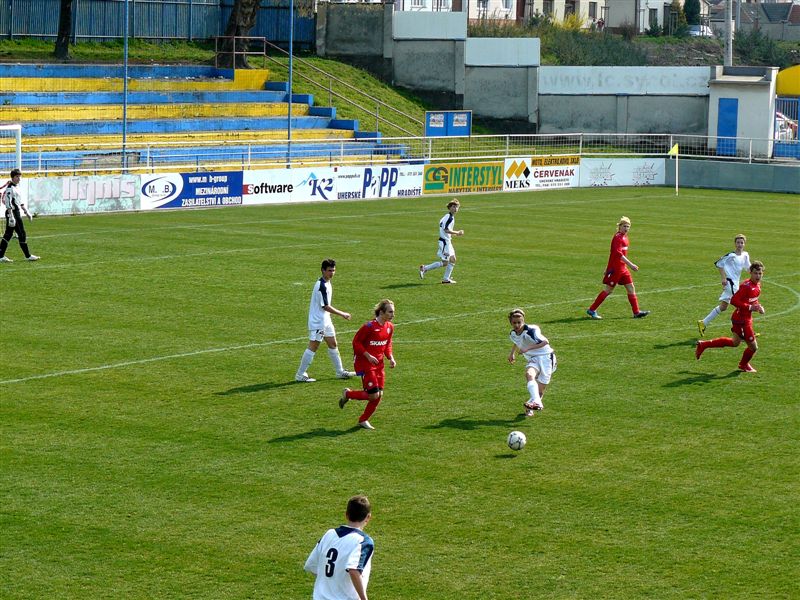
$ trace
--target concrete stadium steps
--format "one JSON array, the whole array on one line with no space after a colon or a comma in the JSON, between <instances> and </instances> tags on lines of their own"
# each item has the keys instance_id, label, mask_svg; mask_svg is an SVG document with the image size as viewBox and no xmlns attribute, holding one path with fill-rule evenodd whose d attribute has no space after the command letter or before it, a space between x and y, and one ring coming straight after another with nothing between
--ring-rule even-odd
<instances>
[{"instance_id":1,"label":"concrete stadium steps","mask_svg":"<svg viewBox=\"0 0 800 600\"><path fill-rule=\"evenodd\" d=\"M130 121L127 127L127 134L160 134L164 133L234 131L250 130L255 131L287 129L287 117L232 117L230 118L164 119L138 120ZM59 121L27 123L23 130L23 137L54 136L77 136L122 135L122 120L108 121L96 120L98 121ZM318 129L331 127L331 119L324 117L303 116L292 118L292 129Z\"/></svg>"},{"instance_id":2,"label":"concrete stadium steps","mask_svg":"<svg viewBox=\"0 0 800 600\"><path fill-rule=\"evenodd\" d=\"M267 69L198 71L196 75L184 68L176 68L170 71L161 70L150 72L139 70L129 71L128 91L214 91L237 90L263 90L270 76ZM0 64L0 92L122 92L124 87L121 68L118 77L107 77L108 72L113 72L108 66L104 70L95 70L96 75L81 75L84 71L78 70L69 72L68 76L58 76L59 70L46 69L39 72L39 76L25 75L13 75L14 71ZM55 73L49 77L40 73ZM224 78L227 74L232 78Z\"/></svg>"},{"instance_id":3,"label":"concrete stadium steps","mask_svg":"<svg viewBox=\"0 0 800 600\"><path fill-rule=\"evenodd\" d=\"M165 170L172 165L176 168L187 165L195 166L200 158L204 169L209 165L226 165L238 168L251 168L256 165L273 164L286 164L288 156L288 146L284 144L258 146L212 147L188 147L129 150L126 155L129 167ZM292 163L302 160L309 162L337 164L342 163L385 161L401 158L404 154L404 149L396 145L387 146L377 143L347 141L343 143L307 143L300 145L292 145ZM23 156L23 169L30 167L48 172L64 172L95 171L121 166L122 160L120 152L99 152L95 150L81 151L28 153Z\"/></svg>"},{"instance_id":4,"label":"concrete stadium steps","mask_svg":"<svg viewBox=\"0 0 800 600\"><path fill-rule=\"evenodd\" d=\"M259 103L247 103L231 102L223 103L132 104L127 107L127 118L131 120L221 118L235 115L239 118L288 116L289 104L284 102ZM54 121L68 121L121 120L123 116L123 106L104 104L65 104L60 106L48 105L22 106L18 105L7 106L2 109L3 120L22 123L29 135L27 122ZM310 107L306 104L292 103L292 116L306 116Z\"/></svg>"},{"instance_id":5,"label":"concrete stadium steps","mask_svg":"<svg viewBox=\"0 0 800 600\"><path fill-rule=\"evenodd\" d=\"M275 129L277 130L251 130L196 132L141 134L127 134L127 144L131 146L171 144L185 146L196 144L238 141L246 143L256 143L270 140L283 141L287 140L287 130ZM98 149L104 146L120 148L122 144L122 135L87 136L77 135L75 136L44 136L33 138L23 138L23 152L44 151L70 151ZM302 141L331 140L336 139L349 140L354 139L355 134L353 130L319 128L321 129L292 129L292 140ZM0 149L5 148L13 149L14 141L9 138L0 138Z\"/></svg>"},{"instance_id":6,"label":"concrete stadium steps","mask_svg":"<svg viewBox=\"0 0 800 600\"><path fill-rule=\"evenodd\" d=\"M285 102L287 93L281 91L251 90L204 91L134 91L128 93L128 105L192 103L208 104L231 103L278 103ZM0 92L0 106L77 105L122 105L124 101L123 92ZM298 99L295 93L294 98L296 104Z\"/></svg>"}]
</instances>

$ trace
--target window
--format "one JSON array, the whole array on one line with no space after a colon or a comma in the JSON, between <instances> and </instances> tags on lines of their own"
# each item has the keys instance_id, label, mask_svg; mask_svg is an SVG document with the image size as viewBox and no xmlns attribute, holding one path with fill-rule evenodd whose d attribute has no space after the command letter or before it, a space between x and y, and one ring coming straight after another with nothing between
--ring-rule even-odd
<instances>
[{"instance_id":1,"label":"window","mask_svg":"<svg viewBox=\"0 0 800 600\"><path fill-rule=\"evenodd\" d=\"M411 0L411 6L415 8L424 8L425 4L425 0Z\"/></svg>"},{"instance_id":2,"label":"window","mask_svg":"<svg viewBox=\"0 0 800 600\"><path fill-rule=\"evenodd\" d=\"M589 2L588 15L590 20L596 20L597 16L597 2Z\"/></svg>"},{"instance_id":3,"label":"window","mask_svg":"<svg viewBox=\"0 0 800 600\"><path fill-rule=\"evenodd\" d=\"M512 6L512 0L503 0L503 9L509 11L511 10Z\"/></svg>"},{"instance_id":4,"label":"window","mask_svg":"<svg viewBox=\"0 0 800 600\"><path fill-rule=\"evenodd\" d=\"M658 25L658 9L653 8L649 8L649 27L652 28L657 25Z\"/></svg>"},{"instance_id":5,"label":"window","mask_svg":"<svg viewBox=\"0 0 800 600\"><path fill-rule=\"evenodd\" d=\"M554 0L543 0L543 11L544 15L553 15L554 11Z\"/></svg>"}]
</instances>

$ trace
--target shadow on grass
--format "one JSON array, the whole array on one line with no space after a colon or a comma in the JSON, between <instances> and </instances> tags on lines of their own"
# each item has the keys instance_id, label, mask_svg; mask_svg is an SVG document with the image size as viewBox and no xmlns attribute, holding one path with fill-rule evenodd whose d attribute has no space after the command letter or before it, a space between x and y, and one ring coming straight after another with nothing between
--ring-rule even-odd
<instances>
[{"instance_id":1,"label":"shadow on grass","mask_svg":"<svg viewBox=\"0 0 800 600\"><path fill-rule=\"evenodd\" d=\"M503 460L514 459L518 456L518 452L512 452L511 451L501 454L497 454L494 458L498 460Z\"/></svg>"},{"instance_id":2,"label":"shadow on grass","mask_svg":"<svg viewBox=\"0 0 800 600\"><path fill-rule=\"evenodd\" d=\"M412 283L393 284L384 286L380 289L401 289L415 287L419 287L425 284L421 282L414 282Z\"/></svg>"},{"instance_id":3,"label":"shadow on grass","mask_svg":"<svg viewBox=\"0 0 800 600\"><path fill-rule=\"evenodd\" d=\"M693 348L697 345L697 338L690 338L683 341L677 341L669 343L661 344L654 344L653 348L657 350L668 349L674 347L682 347L687 346Z\"/></svg>"},{"instance_id":4,"label":"shadow on grass","mask_svg":"<svg viewBox=\"0 0 800 600\"><path fill-rule=\"evenodd\" d=\"M526 418L522 412L512 419L488 419L484 420L461 417L453 419L445 419L436 424L426 426L425 429L435 429L448 428L464 430L474 430L483 427L506 426L526 420Z\"/></svg>"},{"instance_id":5,"label":"shadow on grass","mask_svg":"<svg viewBox=\"0 0 800 600\"><path fill-rule=\"evenodd\" d=\"M235 387L224 391L215 392L215 395L225 396L238 394L255 393L263 391L283 388L303 384L303 382L293 381L277 382L269 382L259 383Z\"/></svg>"},{"instance_id":6,"label":"shadow on grass","mask_svg":"<svg viewBox=\"0 0 800 600\"><path fill-rule=\"evenodd\" d=\"M557 324L562 323L567 324L585 321L589 322L593 320L585 316L572 316L559 319L545 320L541 320L537 321L541 323L552 324Z\"/></svg>"},{"instance_id":7,"label":"shadow on grass","mask_svg":"<svg viewBox=\"0 0 800 600\"><path fill-rule=\"evenodd\" d=\"M363 429L360 426L356 425L344 430L332 430L321 428L316 429L291 435L274 438L268 441L268 443L282 443L319 438L333 438L354 433Z\"/></svg>"},{"instance_id":8,"label":"shadow on grass","mask_svg":"<svg viewBox=\"0 0 800 600\"><path fill-rule=\"evenodd\" d=\"M661 387L670 388L679 387L688 385L703 384L707 384L719 380L723 380L735 377L737 377L743 373L742 371L735 370L725 375L721 375L713 373L693 373L689 371L684 371L680 372L689 376L687 377L665 384Z\"/></svg>"}]
</instances>

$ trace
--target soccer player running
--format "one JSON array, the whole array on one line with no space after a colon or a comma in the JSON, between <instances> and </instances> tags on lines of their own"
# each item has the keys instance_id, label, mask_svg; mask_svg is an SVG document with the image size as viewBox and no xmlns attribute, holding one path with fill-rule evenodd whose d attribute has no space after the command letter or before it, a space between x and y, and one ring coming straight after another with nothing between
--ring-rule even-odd
<instances>
[{"instance_id":1,"label":"soccer player running","mask_svg":"<svg viewBox=\"0 0 800 600\"><path fill-rule=\"evenodd\" d=\"M382 398L385 381L384 356L388 360L391 368L397 367L392 351L392 339L394 328L392 321L395 315L394 302L384 298L374 308L375 319L363 325L355 335L353 341L355 373L362 377L362 390L358 391L344 388L338 406L343 409L349 400L366 400L367 404L358 421L359 426L368 430L375 429L368 420L376 410Z\"/></svg>"},{"instance_id":2,"label":"soccer player running","mask_svg":"<svg viewBox=\"0 0 800 600\"><path fill-rule=\"evenodd\" d=\"M458 212L460 208L460 204L459 200L455 198L447 204L448 213L443 216L439 223L439 234L437 256L441 259L430 264L419 266L419 276L422 280L427 272L441 267L446 266L443 278L441 284L454 284L458 282L450 278L456 263L456 256L452 241L452 236L463 236L464 230L455 230L455 216Z\"/></svg>"},{"instance_id":3,"label":"soccer player running","mask_svg":"<svg viewBox=\"0 0 800 600\"><path fill-rule=\"evenodd\" d=\"M602 303L613 291L616 285L623 284L627 291L627 297L632 309L634 318L643 318L650 314L650 311L640 310L631 273L628 268L634 271L638 271L639 267L627 258L629 243L627 234L631 227L631 222L628 217L622 216L617 224L618 230L612 239L609 259L603 280L604 288L598 295L586 312L592 320L603 318L597 313L597 309Z\"/></svg>"},{"instance_id":4,"label":"soccer player running","mask_svg":"<svg viewBox=\"0 0 800 600\"><path fill-rule=\"evenodd\" d=\"M326 341L329 357L334 367L337 377L345 379L355 376L355 373L344 369L337 343L335 329L330 315L335 314L347 320L351 319L350 313L339 310L331 305L333 292L331 281L335 274L336 261L330 258L323 260L321 266L322 276L314 285L311 296L308 319L309 339L308 347L303 353L300 364L294 379L299 382L315 382L316 380L308 375L307 371L322 340Z\"/></svg>"},{"instance_id":5,"label":"soccer player running","mask_svg":"<svg viewBox=\"0 0 800 600\"><path fill-rule=\"evenodd\" d=\"M749 271L751 264L749 255L744 249L746 242L745 234L739 234L734 237L735 250L724 255L714 263L718 270L721 277L722 293L719 298L719 304L703 319L697 322L700 337L704 336L706 329L710 322L727 309L732 297L738 289L741 273Z\"/></svg>"},{"instance_id":6,"label":"soccer player running","mask_svg":"<svg viewBox=\"0 0 800 600\"><path fill-rule=\"evenodd\" d=\"M525 312L520 308L516 308L507 315L512 328L510 335L513 345L508 358L508 363L515 364L517 354L522 354L527 360L525 371L527 389L530 397L524 404L526 417L532 417L536 411L543 409L542 399L553 373L557 370L557 361L554 351L547 338L543 336L538 325L525 323Z\"/></svg>"},{"instance_id":7,"label":"soccer player running","mask_svg":"<svg viewBox=\"0 0 800 600\"><path fill-rule=\"evenodd\" d=\"M22 218L22 212L32 221L32 216L22 201L17 189L20 182L22 174L20 170L16 168L10 172L11 180L3 187L2 196L2 204L5 216L5 230L0 243L0 262L10 263L14 261L5 255L8 245L14 234L16 232L20 247L26 259L30 261L37 261L40 257L30 253L27 242L27 237Z\"/></svg>"},{"instance_id":8,"label":"soccer player running","mask_svg":"<svg viewBox=\"0 0 800 600\"><path fill-rule=\"evenodd\" d=\"M368 600L367 588L371 570L371 561L374 550L374 541L363 530L371 519L371 506L367 496L354 496L349 499L345 514L347 524L328 530L318 542L306 560L304 570L316 576L312 600Z\"/></svg>"},{"instance_id":9,"label":"soccer player running","mask_svg":"<svg viewBox=\"0 0 800 600\"><path fill-rule=\"evenodd\" d=\"M754 261L750 267L750 278L743 283L732 297L730 303L736 308L731 318L733 338L723 337L710 340L702 340L698 341L695 352L696 359L699 360L704 351L709 348L730 347L738 347L743 340L747 346L737 367L744 372L757 372L750 363L750 361L758 349L756 338L753 328L752 315L755 311L763 315L765 311L759 301L761 290L760 284L764 270L764 265L759 261Z\"/></svg>"}]
</instances>

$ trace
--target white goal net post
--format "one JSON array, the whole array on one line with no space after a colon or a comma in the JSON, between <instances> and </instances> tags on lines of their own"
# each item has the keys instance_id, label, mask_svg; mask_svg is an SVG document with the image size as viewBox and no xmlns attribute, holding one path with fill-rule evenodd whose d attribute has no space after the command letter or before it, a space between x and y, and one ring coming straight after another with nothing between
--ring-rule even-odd
<instances>
[{"instance_id":1,"label":"white goal net post","mask_svg":"<svg viewBox=\"0 0 800 600\"><path fill-rule=\"evenodd\" d=\"M0 125L0 176L14 168L22 169L22 146L21 142L22 134L22 126L19 124L12 124L8 125Z\"/></svg>"}]
</instances>

